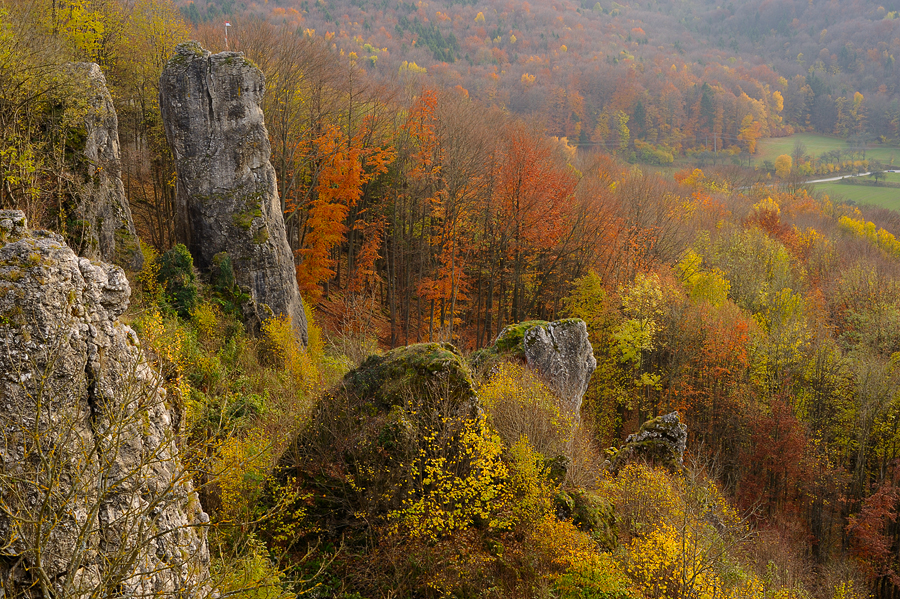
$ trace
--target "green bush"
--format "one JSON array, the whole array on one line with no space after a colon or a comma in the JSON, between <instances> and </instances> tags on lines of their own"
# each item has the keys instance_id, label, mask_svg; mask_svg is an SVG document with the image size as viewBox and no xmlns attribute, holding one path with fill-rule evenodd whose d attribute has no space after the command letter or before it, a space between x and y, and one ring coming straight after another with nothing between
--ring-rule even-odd
<instances>
[{"instance_id":1,"label":"green bush","mask_svg":"<svg viewBox=\"0 0 900 599\"><path fill-rule=\"evenodd\" d=\"M242 306L250 300L250 295L236 283L231 257L225 252L220 252L213 257L212 264L210 268L210 283L214 293L214 300L218 302L225 311L240 317L242 313Z\"/></svg>"},{"instance_id":2,"label":"green bush","mask_svg":"<svg viewBox=\"0 0 900 599\"><path fill-rule=\"evenodd\" d=\"M159 257L159 270L157 274L157 280L164 289L165 301L181 318L189 319L198 302L198 291L192 256L186 247L182 244L178 244Z\"/></svg>"}]
</instances>

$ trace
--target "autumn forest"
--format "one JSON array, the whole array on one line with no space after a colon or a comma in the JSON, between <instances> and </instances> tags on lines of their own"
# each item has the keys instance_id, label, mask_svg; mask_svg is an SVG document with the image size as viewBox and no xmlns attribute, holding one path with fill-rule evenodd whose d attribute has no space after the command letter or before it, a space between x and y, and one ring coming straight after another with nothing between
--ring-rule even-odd
<instances>
[{"instance_id":1,"label":"autumn forest","mask_svg":"<svg viewBox=\"0 0 900 599\"><path fill-rule=\"evenodd\" d=\"M857 0L750 1L388 0L0 0L0 208L23 209L32 225L60 232L76 252L85 230L70 204L80 113L66 63L96 61L105 74L118 115L124 186L141 242L143 269L129 274L134 295L126 319L136 330L181 416L181 449L209 516L211 567L223 597L442 597L890 599L900 598L900 212L831 196L807 184L812 178L872 172L889 178L900 142L900 2ZM175 161L166 141L159 103L159 78L177 43L195 39L211 51L240 51L265 74L264 112L287 235L311 329L304 348L275 317L256 335L240 322L244 290L177 264ZM409 397L396 427L418 427L422 461L393 459L389 444L339 445L369 425L335 386L370 355L427 342L452 343L466 361L483 409L478 418L409 425L424 400ZM570 318L585 321L597 364L578 416L561 412L544 383L514 361L473 359L510 324ZM683 470L634 463L612 473L602 465L643 422L676 409L689 432ZM797 142L776 157L761 154L764 143L802 134L830 140L840 149L821 152ZM394 486L408 490L393 503L384 498ZM560 455L569 466L555 475Z\"/></svg>"}]
</instances>

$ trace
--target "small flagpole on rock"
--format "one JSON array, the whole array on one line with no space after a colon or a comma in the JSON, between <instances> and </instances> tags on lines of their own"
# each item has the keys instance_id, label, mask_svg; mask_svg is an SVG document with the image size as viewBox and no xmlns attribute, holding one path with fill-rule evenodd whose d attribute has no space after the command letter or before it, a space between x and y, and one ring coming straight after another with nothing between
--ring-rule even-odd
<instances>
[{"instance_id":1,"label":"small flagpole on rock","mask_svg":"<svg viewBox=\"0 0 900 599\"><path fill-rule=\"evenodd\" d=\"M231 25L230 22L226 22L225 25L225 40L226 50L229 50L228 37L227 31L228 33L228 27L232 26Z\"/></svg>"}]
</instances>

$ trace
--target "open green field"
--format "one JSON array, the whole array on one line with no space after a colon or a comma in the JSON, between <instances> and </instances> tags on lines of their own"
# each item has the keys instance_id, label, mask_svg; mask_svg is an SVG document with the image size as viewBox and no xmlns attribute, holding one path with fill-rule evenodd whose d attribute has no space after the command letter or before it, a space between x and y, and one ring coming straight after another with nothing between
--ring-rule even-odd
<instances>
[{"instance_id":1,"label":"open green field","mask_svg":"<svg viewBox=\"0 0 900 599\"><path fill-rule=\"evenodd\" d=\"M806 154L819 157L822 153L838 149L844 150L849 149L847 142L840 138L810 133L801 133L786 137L765 139L758 142L757 152L754 158L754 164L760 165L767 160L774 162L779 155L786 154L791 154L797 141L802 142L806 147ZM885 164L892 164L900 165L900 148L872 144L866 151L866 158L877 160Z\"/></svg>"},{"instance_id":2,"label":"open green field","mask_svg":"<svg viewBox=\"0 0 900 599\"><path fill-rule=\"evenodd\" d=\"M821 183L813 185L814 190L827 193L833 201L851 200L859 204L872 204L900 212L900 189L874 186L848 185L837 182L829 183ZM891 174L892 181L900 181L900 174Z\"/></svg>"}]
</instances>

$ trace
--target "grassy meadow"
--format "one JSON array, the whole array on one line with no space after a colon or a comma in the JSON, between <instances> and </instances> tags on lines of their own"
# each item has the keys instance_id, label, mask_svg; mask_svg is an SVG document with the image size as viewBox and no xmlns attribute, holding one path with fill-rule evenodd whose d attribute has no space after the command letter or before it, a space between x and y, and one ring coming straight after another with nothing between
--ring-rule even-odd
<instances>
[{"instance_id":1,"label":"grassy meadow","mask_svg":"<svg viewBox=\"0 0 900 599\"><path fill-rule=\"evenodd\" d=\"M900 211L900 189L891 187L860 185L851 185L839 182L818 183L812 186L814 190L826 193L833 200L850 200L858 204L869 204ZM887 179L892 182L900 182L900 174L891 174ZM864 179L872 179L870 176Z\"/></svg>"},{"instance_id":2,"label":"grassy meadow","mask_svg":"<svg viewBox=\"0 0 900 599\"><path fill-rule=\"evenodd\" d=\"M797 141L805 145L807 155L820 156L825 152L836 150L848 150L849 146L845 139L813 133L799 133L787 137L763 139L758 142L757 152L754 158L754 164L760 165L767 160L773 162L781 154L791 154ZM880 145L881 144L870 144L865 153L866 159L874 159L886 164L895 164L900 165L900 148Z\"/></svg>"}]
</instances>

